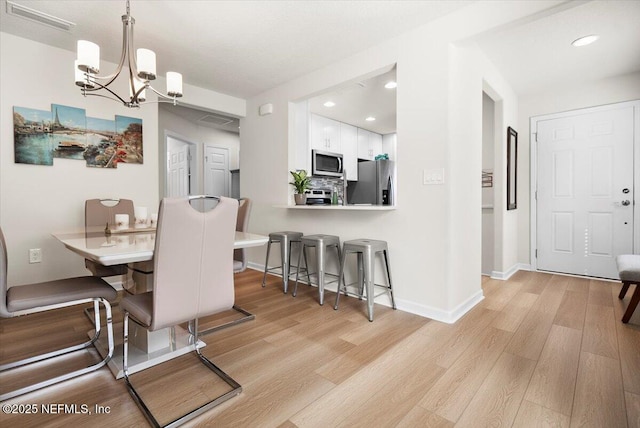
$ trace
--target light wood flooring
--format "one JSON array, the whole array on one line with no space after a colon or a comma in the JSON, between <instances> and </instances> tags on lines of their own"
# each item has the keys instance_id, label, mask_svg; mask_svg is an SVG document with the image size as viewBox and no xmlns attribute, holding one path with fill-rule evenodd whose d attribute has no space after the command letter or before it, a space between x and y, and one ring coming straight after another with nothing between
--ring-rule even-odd
<instances>
[{"instance_id":1,"label":"light wood flooring","mask_svg":"<svg viewBox=\"0 0 640 428\"><path fill-rule=\"evenodd\" d=\"M296 298L282 293L278 277L270 277L266 289L260 286L262 273L250 270L236 276L236 303L257 315L255 320L203 336L208 345L203 352L243 386L243 393L188 424L194 426L241 427L569 427L640 427L640 310L626 326L620 320L633 290L620 302L618 283L531 272L519 272L506 282L483 278L484 300L455 324L449 325L377 305L373 324L366 320L366 302L353 298L343 298L338 312L333 310L334 293L328 293L324 307L317 304L317 289L302 285ZM55 426L131 427L146 426L145 420L128 394L122 380L116 381L106 369L8 401L12 404L87 404L93 414L0 415L0 427ZM181 408L196 404L219 389L215 377L189 355L133 376L133 381L159 415L167 421ZM0 364L57 343L83 340L91 324L76 308L0 321ZM25 370L17 379L0 377L1 389L33 375ZM83 364L94 355L87 353L80 357L67 359L62 365ZM109 407L109 414L95 414L94 405ZM427 287L436 286L424 278L416 278ZM61 367L48 365L49 374Z\"/></svg>"}]
</instances>

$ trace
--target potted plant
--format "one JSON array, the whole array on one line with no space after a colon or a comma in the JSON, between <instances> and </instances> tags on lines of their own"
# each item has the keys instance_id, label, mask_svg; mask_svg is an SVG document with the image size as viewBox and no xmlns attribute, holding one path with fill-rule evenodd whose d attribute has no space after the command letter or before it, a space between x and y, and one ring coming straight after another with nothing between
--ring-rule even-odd
<instances>
[{"instance_id":1,"label":"potted plant","mask_svg":"<svg viewBox=\"0 0 640 428\"><path fill-rule=\"evenodd\" d=\"M306 170L302 169L304 170L289 171L293 178L293 182L288 183L294 186L295 190L294 198L296 205L302 205L306 204L306 196L305 191L310 189L310 178L307 174Z\"/></svg>"}]
</instances>

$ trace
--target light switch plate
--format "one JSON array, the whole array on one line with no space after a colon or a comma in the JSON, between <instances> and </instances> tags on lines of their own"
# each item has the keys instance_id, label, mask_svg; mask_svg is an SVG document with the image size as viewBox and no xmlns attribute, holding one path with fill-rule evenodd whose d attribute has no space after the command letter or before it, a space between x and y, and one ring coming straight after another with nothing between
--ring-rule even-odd
<instances>
[{"instance_id":1,"label":"light switch plate","mask_svg":"<svg viewBox=\"0 0 640 428\"><path fill-rule=\"evenodd\" d=\"M423 185L439 185L444 184L444 168L437 168L433 169L427 169L423 170Z\"/></svg>"}]
</instances>

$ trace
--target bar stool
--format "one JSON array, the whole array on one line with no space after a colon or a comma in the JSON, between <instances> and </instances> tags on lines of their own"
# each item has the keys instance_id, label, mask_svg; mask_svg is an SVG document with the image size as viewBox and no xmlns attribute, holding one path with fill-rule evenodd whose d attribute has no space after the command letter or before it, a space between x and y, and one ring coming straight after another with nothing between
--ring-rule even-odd
<instances>
[{"instance_id":1,"label":"bar stool","mask_svg":"<svg viewBox=\"0 0 640 428\"><path fill-rule=\"evenodd\" d=\"M301 258L304 254L305 264L305 269L309 286L311 283L306 251L308 247L316 247L316 262L317 272L314 273L317 277L319 293L319 302L322 306L324 302L324 295L325 275L338 276L335 274L326 273L325 266L327 249L335 246L339 263L341 257L340 240L338 236L330 235L319 234L315 235L306 235L301 238L302 246L298 260L298 266L300 266ZM294 298L296 296L299 277L299 273L300 267L296 275L296 281L293 293Z\"/></svg>"},{"instance_id":2,"label":"bar stool","mask_svg":"<svg viewBox=\"0 0 640 428\"><path fill-rule=\"evenodd\" d=\"M338 309L339 296L341 291L346 295L354 295L362 299L364 290L366 290L369 322L373 322L374 302L375 298L384 294L389 293L393 309L396 309L393 293L387 242L381 240L361 239L344 241L340 268L338 288L334 309ZM343 277L346 257L348 253L356 253L358 266L358 294L348 292L347 287L354 285L352 284L346 284ZM375 258L376 254L381 252L383 254L388 282L388 286L376 284L374 280L375 264ZM376 286L385 288L385 291L377 295L374 294L374 287Z\"/></svg>"},{"instance_id":3,"label":"bar stool","mask_svg":"<svg viewBox=\"0 0 640 428\"><path fill-rule=\"evenodd\" d=\"M266 287L266 277L268 272L279 269L281 270L283 281L283 290L286 295L288 288L288 280L290 276L290 266L291 246L294 242L300 244L300 240L303 235L301 232L287 231L279 232L270 233L267 249L264 274L262 283L262 287ZM280 266L269 268L268 265L270 250L272 243L279 243L282 263ZM299 269L297 265L295 269Z\"/></svg>"}]
</instances>

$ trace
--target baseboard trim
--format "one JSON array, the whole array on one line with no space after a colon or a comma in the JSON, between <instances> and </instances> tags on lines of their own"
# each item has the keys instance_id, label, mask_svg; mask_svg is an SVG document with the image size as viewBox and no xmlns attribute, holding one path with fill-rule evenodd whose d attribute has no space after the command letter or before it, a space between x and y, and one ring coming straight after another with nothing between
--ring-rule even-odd
<instances>
[{"instance_id":1,"label":"baseboard trim","mask_svg":"<svg viewBox=\"0 0 640 428\"><path fill-rule=\"evenodd\" d=\"M531 264L522 263L518 263L509 268L506 272L496 271L492 271L490 277L493 279L503 280L507 280L515 273L520 270L531 271L532 269Z\"/></svg>"},{"instance_id":2,"label":"baseboard trim","mask_svg":"<svg viewBox=\"0 0 640 428\"><path fill-rule=\"evenodd\" d=\"M479 290L471 296L465 301L449 312L441 309L426 305L422 305L412 302L396 298L396 304L398 309L407 312L449 324L453 324L470 310L484 299L483 290Z\"/></svg>"},{"instance_id":3,"label":"baseboard trim","mask_svg":"<svg viewBox=\"0 0 640 428\"><path fill-rule=\"evenodd\" d=\"M427 318L450 324L454 323L485 298L481 289L479 290L466 300L451 311L447 311L426 305L422 305L409 301L395 298L397 309ZM376 303L391 307L391 303L387 294L376 299ZM247 267L257 271L264 272L264 265L248 262ZM336 284L328 284L325 288L325 290L336 292ZM301 277L299 282L307 283ZM269 275L282 276L271 272Z\"/></svg>"}]
</instances>

